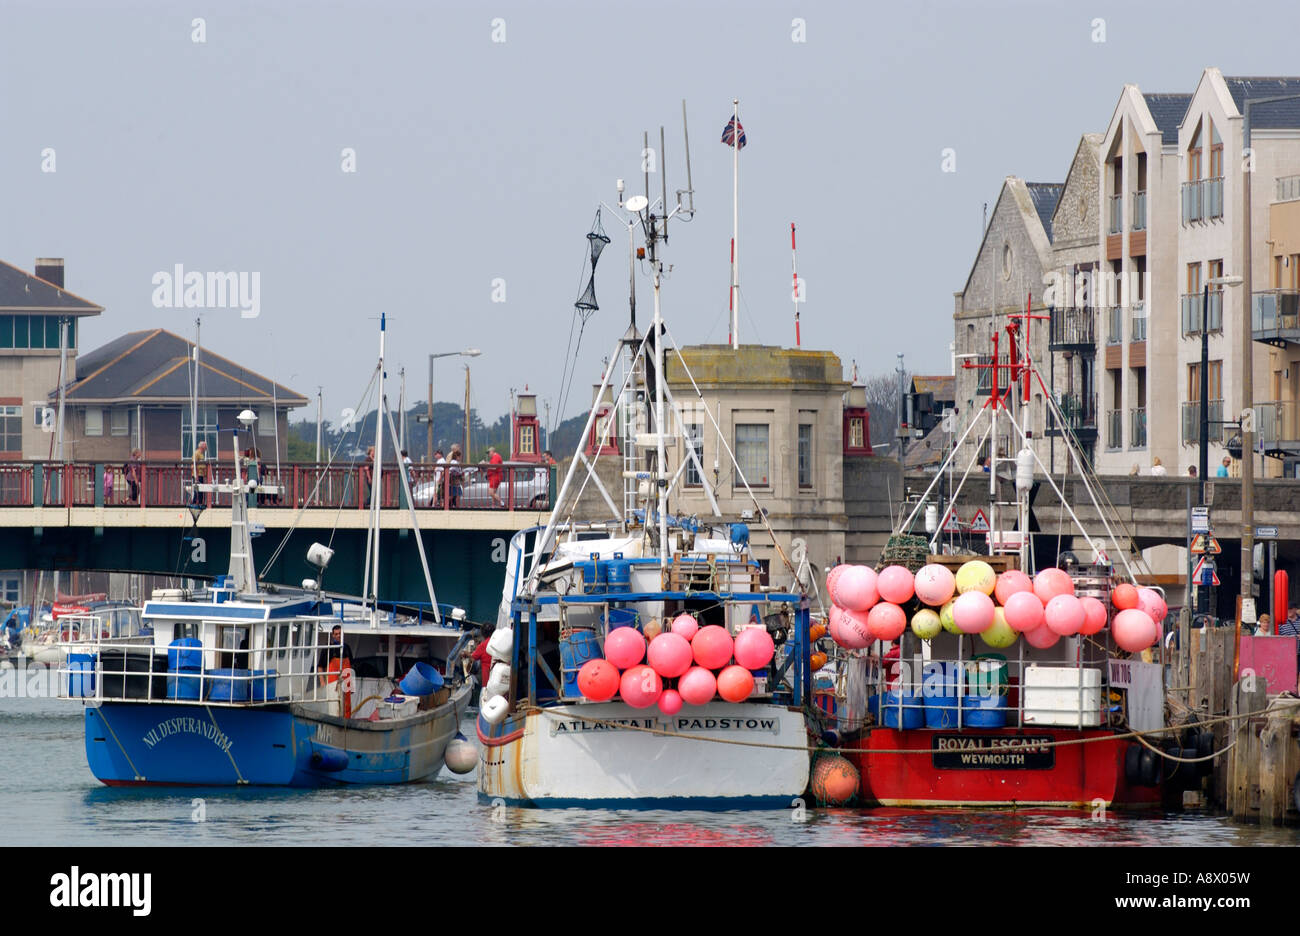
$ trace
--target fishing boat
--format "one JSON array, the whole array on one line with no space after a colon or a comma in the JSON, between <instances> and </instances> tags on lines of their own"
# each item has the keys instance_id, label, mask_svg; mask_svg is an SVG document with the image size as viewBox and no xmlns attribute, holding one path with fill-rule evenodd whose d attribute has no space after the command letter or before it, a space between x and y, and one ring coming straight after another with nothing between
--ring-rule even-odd
<instances>
[{"instance_id":1,"label":"fishing boat","mask_svg":"<svg viewBox=\"0 0 1300 936\"><path fill-rule=\"evenodd\" d=\"M66 698L84 705L85 753L92 773L107 785L316 785L417 783L437 775L469 700L472 684L461 678L460 657L472 630L459 609L446 614L436 600L417 525L416 536L430 601L429 617L381 609L378 599L378 494L383 466L383 416L396 439L381 382L371 507L374 534L367 553L366 599L360 603L329 595L322 585L333 552L315 543L306 557L321 573L293 589L261 584L254 568L247 501L254 495L281 495L279 486L240 479L237 463L231 483L199 484L199 492L231 500L230 571L202 589L158 589L144 605L140 619L153 634L147 642L94 630L86 638L63 642L60 690ZM410 504L409 479L400 458L396 462ZM250 431L255 415L247 410L239 416L245 432ZM381 317L379 376L383 373L384 323ZM242 449L236 427L232 458Z\"/></svg>"},{"instance_id":2,"label":"fishing boat","mask_svg":"<svg viewBox=\"0 0 1300 936\"><path fill-rule=\"evenodd\" d=\"M637 328L634 293L630 324L614 347L580 439L599 437L597 451L618 451L622 491L611 494L580 447L570 463L547 525L516 534L511 543L497 627L487 647L495 662L483 690L476 731L480 745L478 788L481 800L526 807L699 808L788 807L808 783L809 607L801 588L764 585L750 546L750 524L722 515L712 497L713 516L703 519L675 515L672 506L683 471L672 471L666 453L678 447L704 473L664 375L669 354L682 361L661 312L661 249L669 217L689 212L689 177L675 207L637 195L618 202L627 219L631 257L639 230L643 235L655 303L649 330ZM611 515L608 521L581 519L579 497L584 490L598 490ZM761 505L754 500L753 522L771 535ZM599 216L592 238L592 265L600 248ZM745 487L744 474L732 458L731 470ZM612 407L600 402L610 390Z\"/></svg>"},{"instance_id":3,"label":"fishing boat","mask_svg":"<svg viewBox=\"0 0 1300 936\"><path fill-rule=\"evenodd\" d=\"M1165 727L1163 667L1142 650L1159 646L1167 610L1159 590L1138 588L1142 557L1126 548L1112 516L1099 536L1084 529L1062 491L1030 446L1027 428L1031 386L1055 406L1020 337L1027 315L1013 316L1006 329L1010 350L999 357L995 332L992 363L966 365L991 368L992 395L964 429L926 492L901 516L876 577L867 570L832 570L830 627L838 677L826 690L825 728L843 736L842 749L861 775L861 799L891 807L1034 806L1096 809L1118 803L1159 802L1162 785L1174 790L1186 779L1199 780L1205 762L1175 768L1175 757L1193 761L1203 754L1208 734L1192 726L1179 737L1134 738L1133 731L1158 732ZM909 536L968 437L980 438L986 441L1007 434L1022 441L1016 454L994 451L989 473L975 476L989 485L986 556L943 554L942 532L957 502L960 482L948 502L932 512L925 537ZM1040 482L1050 485L1077 526L1083 546L1035 572L1028 508L1031 491ZM1073 438L1067 434L1078 482L1102 518L1108 517L1105 498ZM971 449L963 481L975 470L982 444Z\"/></svg>"},{"instance_id":4,"label":"fishing boat","mask_svg":"<svg viewBox=\"0 0 1300 936\"><path fill-rule=\"evenodd\" d=\"M127 641L134 637L137 643L148 639L148 631L143 625L138 607L126 601L109 601L98 595L94 600L72 601L62 599L51 607L47 620L42 615L42 624L36 628L26 628L22 635L21 650L30 663L57 664L64 661L70 645L87 641L98 635L100 639L111 638Z\"/></svg>"}]
</instances>

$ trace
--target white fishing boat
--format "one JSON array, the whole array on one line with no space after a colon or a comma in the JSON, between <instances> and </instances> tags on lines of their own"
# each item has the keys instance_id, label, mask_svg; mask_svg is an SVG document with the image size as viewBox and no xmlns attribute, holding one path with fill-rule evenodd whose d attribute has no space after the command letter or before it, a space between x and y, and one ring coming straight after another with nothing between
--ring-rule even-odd
<instances>
[{"instance_id":1,"label":"white fishing boat","mask_svg":"<svg viewBox=\"0 0 1300 936\"><path fill-rule=\"evenodd\" d=\"M666 452L679 449L705 474L664 375L667 356L678 353L660 312L660 288L664 267L659 255L670 217L692 213L678 192L676 208L637 195L619 202L632 240L640 229L653 283L654 311L651 326L643 336L633 319L611 354L622 375L607 367L580 439L588 440L597 424L602 452L617 433L623 491L610 494L580 447L569 467L547 526L522 532L512 539L497 629L488 644L494 663L477 721L480 799L529 807L706 808L785 807L807 787L809 770L806 706L810 685L808 602L799 590L760 585L760 566L750 551L748 525L723 517L710 493L714 516L705 521L673 515L671 504L683 475L670 467ZM584 522L574 515L582 491L595 486L612 511L609 522ZM753 501L755 522L767 526L761 504ZM599 227L592 235L592 264L599 252ZM612 410L598 402L617 387ZM732 457L732 470L747 489L743 473ZM767 648L752 656L749 644Z\"/></svg>"}]
</instances>

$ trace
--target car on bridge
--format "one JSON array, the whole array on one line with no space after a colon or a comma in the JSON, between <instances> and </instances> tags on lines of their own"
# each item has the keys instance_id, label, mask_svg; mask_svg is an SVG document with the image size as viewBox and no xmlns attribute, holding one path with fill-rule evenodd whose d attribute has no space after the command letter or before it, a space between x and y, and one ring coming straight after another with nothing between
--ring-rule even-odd
<instances>
[{"instance_id":1,"label":"car on bridge","mask_svg":"<svg viewBox=\"0 0 1300 936\"><path fill-rule=\"evenodd\" d=\"M502 478L497 490L503 505L516 508L547 509L549 499L550 473L546 467L520 467L500 466ZM462 493L455 507L482 509L498 507L493 499L487 479L487 469L479 467L462 468ZM433 480L416 485L411 491L416 507L443 507L439 484ZM441 486L446 487L445 477Z\"/></svg>"}]
</instances>

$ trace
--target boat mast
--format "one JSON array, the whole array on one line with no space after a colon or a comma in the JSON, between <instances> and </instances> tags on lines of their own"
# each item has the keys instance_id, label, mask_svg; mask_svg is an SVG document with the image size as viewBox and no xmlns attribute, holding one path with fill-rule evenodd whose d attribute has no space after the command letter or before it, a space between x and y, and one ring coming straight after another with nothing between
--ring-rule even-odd
<instances>
[{"instance_id":1,"label":"boat mast","mask_svg":"<svg viewBox=\"0 0 1300 936\"><path fill-rule=\"evenodd\" d=\"M371 592L373 599L370 617L370 627L377 628L379 623L378 600L379 560L380 548L379 493L382 482L382 417L381 410L385 392L384 385L386 375L384 369L386 328L386 315L381 311L380 321L379 356L379 404L376 409L375 439L370 498L370 519L373 542Z\"/></svg>"},{"instance_id":2,"label":"boat mast","mask_svg":"<svg viewBox=\"0 0 1300 936\"><path fill-rule=\"evenodd\" d=\"M738 152L740 143L741 127L738 116L738 99L733 99L733 223L732 256L731 317L732 350L739 348L739 293L738 270Z\"/></svg>"}]
</instances>

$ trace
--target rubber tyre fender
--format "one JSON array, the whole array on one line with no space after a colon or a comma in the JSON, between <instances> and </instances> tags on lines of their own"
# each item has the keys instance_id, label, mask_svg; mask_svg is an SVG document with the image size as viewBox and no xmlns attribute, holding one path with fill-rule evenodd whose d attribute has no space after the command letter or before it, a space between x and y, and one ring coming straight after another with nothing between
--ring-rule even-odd
<instances>
[{"instance_id":1,"label":"rubber tyre fender","mask_svg":"<svg viewBox=\"0 0 1300 936\"><path fill-rule=\"evenodd\" d=\"M1141 751L1141 763L1140 772L1142 785L1152 787L1158 785L1160 779L1162 758L1156 753L1144 747Z\"/></svg>"},{"instance_id":2,"label":"rubber tyre fender","mask_svg":"<svg viewBox=\"0 0 1300 936\"><path fill-rule=\"evenodd\" d=\"M1198 758L1209 758L1214 752L1214 735L1212 730L1208 728L1202 728L1198 737L1196 747ZM1202 775L1210 775L1213 771L1215 762L1212 758L1200 762L1199 767Z\"/></svg>"},{"instance_id":3,"label":"rubber tyre fender","mask_svg":"<svg viewBox=\"0 0 1300 936\"><path fill-rule=\"evenodd\" d=\"M1143 749L1138 743L1130 743L1126 749L1124 772L1126 782L1131 786L1141 786L1141 757Z\"/></svg>"}]
</instances>

